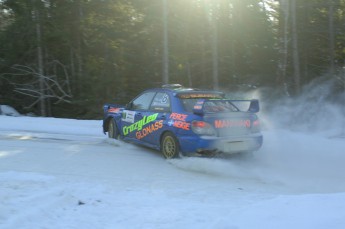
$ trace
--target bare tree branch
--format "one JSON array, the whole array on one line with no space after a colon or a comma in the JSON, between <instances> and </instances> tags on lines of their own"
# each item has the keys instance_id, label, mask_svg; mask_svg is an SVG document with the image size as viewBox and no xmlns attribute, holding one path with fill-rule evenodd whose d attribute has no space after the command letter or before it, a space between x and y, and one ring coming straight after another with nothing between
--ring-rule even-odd
<instances>
[{"instance_id":1,"label":"bare tree branch","mask_svg":"<svg viewBox=\"0 0 345 229\"><path fill-rule=\"evenodd\" d=\"M56 75L41 75L32 67L24 65L19 65L17 64L12 66L13 72L1 74L1 77L6 79L9 83L15 87L14 91L19 94L31 97L36 99L33 103L28 106L30 108L43 100L48 98L57 100L55 104L63 102L71 103L72 94L69 81L69 77L65 66L58 60L51 61L53 65L61 68L64 74L59 77ZM28 81L24 83L18 83L10 80L5 76L18 77L23 78L27 77ZM39 88L39 84L40 80L43 80L44 89ZM60 80L59 78L64 78Z\"/></svg>"}]
</instances>

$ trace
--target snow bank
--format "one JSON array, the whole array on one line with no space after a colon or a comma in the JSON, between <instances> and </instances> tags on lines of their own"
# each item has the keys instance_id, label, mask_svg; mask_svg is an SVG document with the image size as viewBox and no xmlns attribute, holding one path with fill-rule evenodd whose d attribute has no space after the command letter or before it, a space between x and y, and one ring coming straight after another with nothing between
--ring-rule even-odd
<instances>
[{"instance_id":1,"label":"snow bank","mask_svg":"<svg viewBox=\"0 0 345 229\"><path fill-rule=\"evenodd\" d=\"M13 107L6 105L0 105L0 115L15 116L20 116L20 113L16 111Z\"/></svg>"}]
</instances>

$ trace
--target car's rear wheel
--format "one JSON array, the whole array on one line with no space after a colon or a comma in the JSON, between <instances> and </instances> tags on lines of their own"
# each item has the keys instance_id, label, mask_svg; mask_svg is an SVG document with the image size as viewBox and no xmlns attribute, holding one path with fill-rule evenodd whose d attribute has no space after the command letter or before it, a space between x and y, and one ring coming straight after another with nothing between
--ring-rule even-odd
<instances>
[{"instance_id":1,"label":"car's rear wheel","mask_svg":"<svg viewBox=\"0 0 345 229\"><path fill-rule=\"evenodd\" d=\"M180 156L179 147L179 146L178 142L176 138L172 133L168 132L164 134L161 141L161 151L163 155L166 159L177 158Z\"/></svg>"},{"instance_id":2,"label":"car's rear wheel","mask_svg":"<svg viewBox=\"0 0 345 229\"><path fill-rule=\"evenodd\" d=\"M108 136L109 138L118 139L119 135L119 130L118 132L117 126L114 119L110 119L109 121L108 128Z\"/></svg>"}]
</instances>

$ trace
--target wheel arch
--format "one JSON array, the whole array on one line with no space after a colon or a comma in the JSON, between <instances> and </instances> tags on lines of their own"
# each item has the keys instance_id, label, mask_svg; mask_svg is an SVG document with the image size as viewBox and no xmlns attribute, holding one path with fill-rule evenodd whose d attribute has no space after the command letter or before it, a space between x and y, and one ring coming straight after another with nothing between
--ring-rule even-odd
<instances>
[{"instance_id":1,"label":"wheel arch","mask_svg":"<svg viewBox=\"0 0 345 229\"><path fill-rule=\"evenodd\" d=\"M166 133L170 133L174 135L176 138L176 136L173 132L168 130L166 130L162 131L162 133L160 135L159 139L160 147L162 142L163 137Z\"/></svg>"},{"instance_id":2,"label":"wheel arch","mask_svg":"<svg viewBox=\"0 0 345 229\"><path fill-rule=\"evenodd\" d=\"M114 116L108 116L105 120L104 118L103 125L103 131L104 133L108 132L109 128L109 124L112 119L114 120L116 126L118 127L118 124L116 119L118 119Z\"/></svg>"},{"instance_id":3,"label":"wheel arch","mask_svg":"<svg viewBox=\"0 0 345 229\"><path fill-rule=\"evenodd\" d=\"M160 143L159 148L160 149L161 149L162 139L163 141L163 136L167 133L169 133L173 135L177 141L179 149L180 152L181 150L181 146L179 138L177 137L175 133L169 130L164 130L161 134L159 140L159 145Z\"/></svg>"},{"instance_id":4,"label":"wheel arch","mask_svg":"<svg viewBox=\"0 0 345 229\"><path fill-rule=\"evenodd\" d=\"M113 120L113 117L112 116L108 116L103 122L103 131L104 133L108 132L109 127L109 123L112 118Z\"/></svg>"},{"instance_id":5,"label":"wheel arch","mask_svg":"<svg viewBox=\"0 0 345 229\"><path fill-rule=\"evenodd\" d=\"M179 158L184 155L182 151L181 150L180 140L179 139L174 132L167 130L166 130L162 132L160 138L160 147L159 147L161 152L165 157L166 158ZM168 134L169 136L169 137L174 139L173 142L175 142L176 151L173 154L173 155L167 156L165 152L166 149L164 144L162 144L164 140L164 136ZM168 152L168 155L171 153L172 152ZM169 139L168 141L170 141ZM164 147L164 151L163 149ZM170 151L169 149L168 151Z\"/></svg>"}]
</instances>

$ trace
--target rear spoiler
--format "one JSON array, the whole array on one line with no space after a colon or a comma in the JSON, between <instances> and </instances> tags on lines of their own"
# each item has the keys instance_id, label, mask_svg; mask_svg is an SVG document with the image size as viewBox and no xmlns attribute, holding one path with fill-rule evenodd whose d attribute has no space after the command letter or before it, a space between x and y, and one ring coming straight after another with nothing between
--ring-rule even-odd
<instances>
[{"instance_id":1,"label":"rear spoiler","mask_svg":"<svg viewBox=\"0 0 345 229\"><path fill-rule=\"evenodd\" d=\"M217 100L211 99L201 99L194 105L193 109L193 113L198 115L202 115L205 113L204 108L205 103L208 101L227 101L229 102L236 107L242 112L255 113L259 112L260 109L259 104L259 100L255 99L249 100L239 100L219 99L215 99Z\"/></svg>"}]
</instances>

